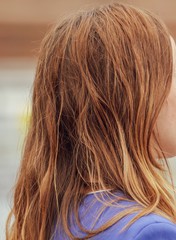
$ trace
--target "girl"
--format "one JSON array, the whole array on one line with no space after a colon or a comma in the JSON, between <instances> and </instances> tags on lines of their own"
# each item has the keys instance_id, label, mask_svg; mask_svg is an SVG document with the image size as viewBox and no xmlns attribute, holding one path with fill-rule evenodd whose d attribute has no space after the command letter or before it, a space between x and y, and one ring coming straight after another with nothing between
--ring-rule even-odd
<instances>
[{"instance_id":1,"label":"girl","mask_svg":"<svg viewBox=\"0 0 176 240\"><path fill-rule=\"evenodd\" d=\"M176 240L176 208L173 193L174 189L167 179L167 157L176 156L176 76L174 75L176 50L174 41L163 23L151 13L122 3L114 3L98 7L92 10L79 13L65 20L50 31L43 41L40 52L33 89L32 108L32 115L14 196L14 205L7 222L7 239L20 240L73 239L95 239L142 240L146 239L155 240ZM8 223L13 215L13 224Z\"/></svg>"}]
</instances>

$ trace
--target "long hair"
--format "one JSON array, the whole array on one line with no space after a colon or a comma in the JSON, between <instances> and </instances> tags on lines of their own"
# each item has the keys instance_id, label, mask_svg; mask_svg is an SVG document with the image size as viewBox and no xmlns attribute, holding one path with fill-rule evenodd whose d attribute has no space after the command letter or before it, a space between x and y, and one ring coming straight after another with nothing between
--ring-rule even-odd
<instances>
[{"instance_id":1,"label":"long hair","mask_svg":"<svg viewBox=\"0 0 176 240\"><path fill-rule=\"evenodd\" d=\"M74 209L77 223L87 235L84 239L89 238L108 228L124 216L140 209L139 213L130 222L128 226L140 217L153 212L164 216L176 223L176 211L174 198L172 194L173 188L165 175L167 160L161 148L163 158L159 159L154 156L151 141L152 137L159 143L153 130L158 115L169 93L172 81L173 63L172 47L168 30L158 17L146 10L141 10L126 4L118 3L113 3L78 13L65 19L51 29L42 42L33 86L32 111L30 124L24 147L22 160L14 195L14 205L7 221L7 240L43 240L51 237L53 223L62 220L63 226L69 237L73 239L82 239L77 236L73 236L68 224L69 214ZM139 204L139 208L131 208L114 217L98 229L90 231L83 228L79 222L78 214L79 204L86 194L87 190L108 189L119 190L126 194L124 198L133 200ZM106 191L113 196L113 191Z\"/></svg>"}]
</instances>

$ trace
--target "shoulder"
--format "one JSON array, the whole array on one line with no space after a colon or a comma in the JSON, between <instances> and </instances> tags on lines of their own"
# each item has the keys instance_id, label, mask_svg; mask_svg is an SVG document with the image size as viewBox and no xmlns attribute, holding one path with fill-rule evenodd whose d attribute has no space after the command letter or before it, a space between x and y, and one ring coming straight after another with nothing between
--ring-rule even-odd
<instances>
[{"instance_id":1,"label":"shoulder","mask_svg":"<svg viewBox=\"0 0 176 240\"><path fill-rule=\"evenodd\" d=\"M133 213L129 214L118 221L113 225L109 228L96 236L92 238L97 240L101 239L102 240L106 239L107 240L176 240L176 225L166 218L156 214L151 213L140 218L133 223L124 231L120 232L138 213ZM94 230L100 227L104 224L109 220L113 218L121 209L127 208L131 205L135 205L138 203L125 200L122 202L124 207L120 208L110 207L106 208L104 212L99 218L97 222ZM91 209L92 219L95 215L95 210L99 208L102 203L96 202ZM85 226L89 226L90 222L90 219L86 217L86 222Z\"/></svg>"},{"instance_id":2,"label":"shoulder","mask_svg":"<svg viewBox=\"0 0 176 240\"><path fill-rule=\"evenodd\" d=\"M123 239L125 235L126 235L125 239L136 240L149 240L147 239L154 240L175 240L176 238L176 225L167 219L161 216L152 213L142 217L132 224L127 230L127 231L122 234Z\"/></svg>"}]
</instances>

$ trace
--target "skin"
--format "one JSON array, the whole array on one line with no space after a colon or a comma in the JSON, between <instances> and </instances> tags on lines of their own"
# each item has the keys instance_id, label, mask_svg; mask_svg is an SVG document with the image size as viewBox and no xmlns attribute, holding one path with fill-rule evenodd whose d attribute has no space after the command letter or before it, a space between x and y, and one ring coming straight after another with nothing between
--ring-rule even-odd
<instances>
[{"instance_id":1,"label":"skin","mask_svg":"<svg viewBox=\"0 0 176 240\"><path fill-rule=\"evenodd\" d=\"M176 156L176 45L174 40L170 35L172 45L173 55L173 76L171 88L168 98L166 99L166 103L164 104L158 117L155 126L156 129L157 127L158 134L157 138L166 157L169 158ZM161 158L160 157L159 155L155 153L157 158Z\"/></svg>"}]
</instances>

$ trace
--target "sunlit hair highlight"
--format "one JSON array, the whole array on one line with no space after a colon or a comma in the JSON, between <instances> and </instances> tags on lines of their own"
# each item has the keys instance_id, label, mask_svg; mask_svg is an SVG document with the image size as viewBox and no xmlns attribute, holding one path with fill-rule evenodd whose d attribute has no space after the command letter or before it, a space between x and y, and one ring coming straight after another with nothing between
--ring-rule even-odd
<instances>
[{"instance_id":1,"label":"sunlit hair highlight","mask_svg":"<svg viewBox=\"0 0 176 240\"><path fill-rule=\"evenodd\" d=\"M14 206L7 222L7 240L41 240L51 238L53 225L61 220L64 228L71 239L81 239L81 237L72 235L68 223L69 213L74 209L78 225L88 235L82 239L88 239L111 226L121 218L131 212L139 212L126 227L142 216L154 212L167 218L176 223L176 213L175 202L172 194L174 190L164 174L167 161L161 149L163 159L158 159L153 155L151 137L157 142L157 138L153 130L158 115L168 95L171 86L173 66L172 48L169 33L164 24L153 13L120 3L115 3L101 6L88 11L83 11L70 17L53 27L43 40L40 51L33 89L31 121L25 144L18 180L15 187ZM113 191L122 191L125 199L135 201L140 205L116 215L100 228L94 231L88 231L80 225L77 213L80 203L88 191L111 188L107 192L110 196L114 197ZM115 205L119 200L117 196L114 200L104 203L105 207L109 205ZM9 227L11 216L14 216L13 226Z\"/></svg>"}]
</instances>

